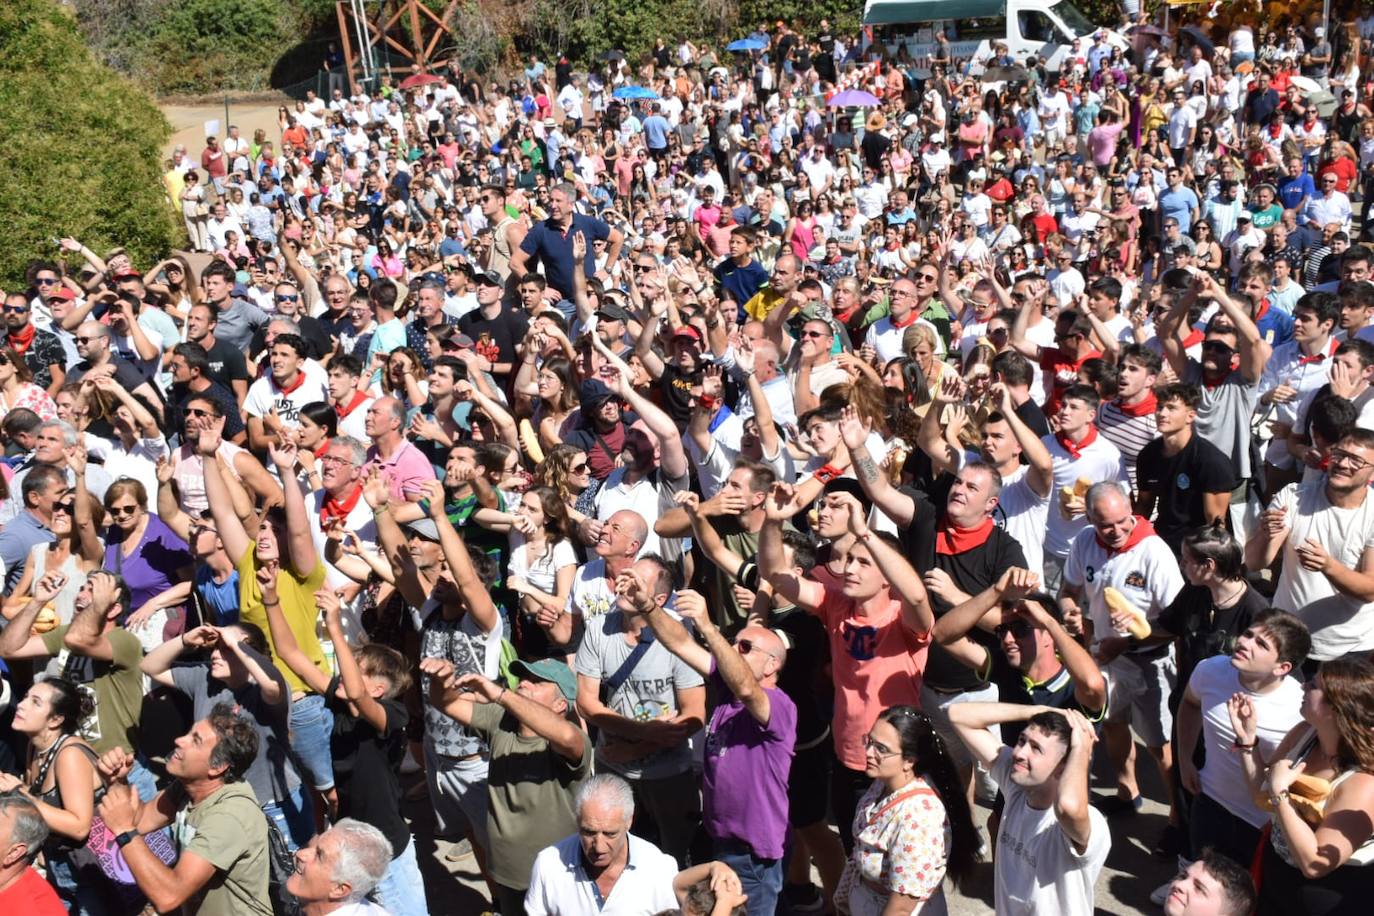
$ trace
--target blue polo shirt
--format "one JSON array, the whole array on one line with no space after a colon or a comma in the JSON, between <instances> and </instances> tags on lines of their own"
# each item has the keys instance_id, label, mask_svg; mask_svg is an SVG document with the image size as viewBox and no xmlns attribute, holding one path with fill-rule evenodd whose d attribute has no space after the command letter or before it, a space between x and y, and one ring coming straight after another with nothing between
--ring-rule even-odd
<instances>
[{"instance_id":1,"label":"blue polo shirt","mask_svg":"<svg viewBox=\"0 0 1374 916\"><path fill-rule=\"evenodd\" d=\"M1181 233L1185 235L1189 234L1192 224L1192 210L1199 207L1199 200L1195 192L1185 186L1180 186L1177 190L1169 189L1160 194L1159 205L1164 218L1173 217L1178 221Z\"/></svg>"},{"instance_id":2,"label":"blue polo shirt","mask_svg":"<svg viewBox=\"0 0 1374 916\"><path fill-rule=\"evenodd\" d=\"M532 257L533 264L542 264L544 274L549 286L570 297L573 292L573 267L572 240L575 232L581 231L585 236L587 252L584 261L585 274L590 277L595 274L594 240L607 240L611 231L609 225L598 218L574 213L570 230L565 233L549 219L536 223L526 235L520 249Z\"/></svg>"},{"instance_id":3,"label":"blue polo shirt","mask_svg":"<svg viewBox=\"0 0 1374 916\"><path fill-rule=\"evenodd\" d=\"M1278 196L1280 201L1285 209L1296 209L1305 196L1309 198L1317 196L1317 190L1311 175L1305 171L1295 178L1285 178L1278 184Z\"/></svg>"},{"instance_id":4,"label":"blue polo shirt","mask_svg":"<svg viewBox=\"0 0 1374 916\"><path fill-rule=\"evenodd\" d=\"M1294 320L1291 314L1274 304L1272 294L1265 302L1255 320L1262 339L1273 348L1294 339Z\"/></svg>"},{"instance_id":5,"label":"blue polo shirt","mask_svg":"<svg viewBox=\"0 0 1374 916\"><path fill-rule=\"evenodd\" d=\"M750 300L769 279L769 273L756 258L743 267L736 264L733 258L727 257L714 268L714 273L727 295L741 306Z\"/></svg>"}]
</instances>

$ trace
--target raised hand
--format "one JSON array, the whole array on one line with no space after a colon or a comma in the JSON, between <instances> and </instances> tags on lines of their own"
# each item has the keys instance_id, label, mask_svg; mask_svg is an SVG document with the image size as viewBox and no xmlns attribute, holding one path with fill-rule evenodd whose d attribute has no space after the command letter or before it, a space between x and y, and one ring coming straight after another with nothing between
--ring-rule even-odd
<instances>
[{"instance_id":1,"label":"raised hand","mask_svg":"<svg viewBox=\"0 0 1374 916\"><path fill-rule=\"evenodd\" d=\"M372 509L377 510L385 508L390 503L390 488L387 482L382 477L378 469L373 468L365 480L363 486L363 497Z\"/></svg>"},{"instance_id":2,"label":"raised hand","mask_svg":"<svg viewBox=\"0 0 1374 916\"><path fill-rule=\"evenodd\" d=\"M197 450L204 457L210 457L215 455L221 445L225 421L223 417L210 417L205 427L198 433Z\"/></svg>"},{"instance_id":3,"label":"raised hand","mask_svg":"<svg viewBox=\"0 0 1374 916\"><path fill-rule=\"evenodd\" d=\"M46 575L32 587L32 599L42 604L50 603L61 591L67 581L67 576L60 572L51 572Z\"/></svg>"},{"instance_id":4,"label":"raised hand","mask_svg":"<svg viewBox=\"0 0 1374 916\"><path fill-rule=\"evenodd\" d=\"M722 379L722 370L720 366L713 364L708 364L703 368L702 377L702 396L711 398L720 399L723 390Z\"/></svg>"},{"instance_id":5,"label":"raised hand","mask_svg":"<svg viewBox=\"0 0 1374 916\"><path fill-rule=\"evenodd\" d=\"M712 626L706 598L697 591L690 589L682 589L675 592L674 609L681 617L692 621L699 631Z\"/></svg>"},{"instance_id":6,"label":"raised hand","mask_svg":"<svg viewBox=\"0 0 1374 916\"><path fill-rule=\"evenodd\" d=\"M633 608L642 612L649 609L654 602L654 597L651 589L644 577L631 568L620 574L616 577L614 585L616 594L626 599Z\"/></svg>"},{"instance_id":7,"label":"raised hand","mask_svg":"<svg viewBox=\"0 0 1374 916\"><path fill-rule=\"evenodd\" d=\"M764 504L765 516L769 521L785 521L796 515L802 508L795 499L795 488L790 484L775 481Z\"/></svg>"},{"instance_id":8,"label":"raised hand","mask_svg":"<svg viewBox=\"0 0 1374 916\"><path fill-rule=\"evenodd\" d=\"M700 516L701 512L701 501L699 495L689 490L683 490L674 494L674 500L677 505L681 506L689 517L694 519Z\"/></svg>"},{"instance_id":9,"label":"raised hand","mask_svg":"<svg viewBox=\"0 0 1374 916\"><path fill-rule=\"evenodd\" d=\"M735 362L742 373L748 374L755 371L756 363L756 354L752 340L746 337L741 337L735 348Z\"/></svg>"},{"instance_id":10,"label":"raised hand","mask_svg":"<svg viewBox=\"0 0 1374 916\"><path fill-rule=\"evenodd\" d=\"M298 447L290 436L282 436L278 442L269 443L268 449L270 459L283 475L292 472L296 464L298 455Z\"/></svg>"},{"instance_id":11,"label":"raised hand","mask_svg":"<svg viewBox=\"0 0 1374 916\"><path fill-rule=\"evenodd\" d=\"M1249 745L1254 743L1257 739L1257 716L1251 696L1245 693L1237 692L1231 696L1227 703L1227 711L1236 736L1235 740L1237 744Z\"/></svg>"},{"instance_id":12,"label":"raised hand","mask_svg":"<svg viewBox=\"0 0 1374 916\"><path fill-rule=\"evenodd\" d=\"M181 638L183 643L187 648L196 649L205 649L214 646L221 638L221 631L212 626L202 625L184 633Z\"/></svg>"},{"instance_id":13,"label":"raised hand","mask_svg":"<svg viewBox=\"0 0 1374 916\"><path fill-rule=\"evenodd\" d=\"M851 405L846 405L842 410L839 422L839 431L842 439L847 449L852 452L864 446L870 433L870 428L861 418L857 410Z\"/></svg>"},{"instance_id":14,"label":"raised hand","mask_svg":"<svg viewBox=\"0 0 1374 916\"><path fill-rule=\"evenodd\" d=\"M1035 591L1039 586L1039 574L1023 568L1012 567L1005 571L997 582L997 588L1003 601L1018 601ZM1039 608L1036 603L1034 607Z\"/></svg>"}]
</instances>

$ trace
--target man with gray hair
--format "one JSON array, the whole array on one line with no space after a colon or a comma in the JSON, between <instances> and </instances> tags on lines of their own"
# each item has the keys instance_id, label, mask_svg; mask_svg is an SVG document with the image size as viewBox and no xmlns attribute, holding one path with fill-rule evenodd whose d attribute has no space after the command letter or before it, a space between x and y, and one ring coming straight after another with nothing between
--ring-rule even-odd
<instances>
[{"instance_id":1,"label":"man with gray hair","mask_svg":"<svg viewBox=\"0 0 1374 916\"><path fill-rule=\"evenodd\" d=\"M1072 539L1058 599L1065 618L1081 618L1086 641L1109 683L1109 707L1103 730L1104 744L1116 770L1117 796L1101 805L1108 813L1135 811L1142 805L1134 770L1132 726L1141 737L1159 766L1170 801L1170 824L1175 825L1172 754L1170 744L1172 717L1168 703L1176 683L1176 665L1171 638L1159 635L1131 636L1131 614L1119 605L1120 598L1151 622L1171 604L1184 583L1173 552L1147 519L1135 514L1126 487L1118 481L1096 482L1086 494L1085 509L1089 525ZM1109 588L1117 592L1110 605L1106 593Z\"/></svg>"},{"instance_id":2,"label":"man with gray hair","mask_svg":"<svg viewBox=\"0 0 1374 916\"><path fill-rule=\"evenodd\" d=\"M634 794L629 784L615 774L603 773L589 778L577 791L574 802L579 831L540 852L535 861L525 902L527 916L647 916L678 907L672 884L679 870L674 859L647 841L628 833L634 814Z\"/></svg>"},{"instance_id":3,"label":"man with gray hair","mask_svg":"<svg viewBox=\"0 0 1374 916\"><path fill-rule=\"evenodd\" d=\"M30 472L38 465L51 465L62 472L68 487L75 487L76 475L69 463L69 454L78 448L80 437L74 427L62 420L49 420L39 425L35 437L35 448L28 460L19 468L9 483L10 497L0 508L0 524L7 523L18 516L26 507L23 497L23 485ZM98 465L87 464L83 475L88 493L98 501L102 501L112 481L108 472Z\"/></svg>"},{"instance_id":4,"label":"man with gray hair","mask_svg":"<svg viewBox=\"0 0 1374 916\"><path fill-rule=\"evenodd\" d=\"M356 537L358 546L370 551L376 551L376 526L371 509L362 498L362 469L367 459L367 448L360 440L346 436L338 436L329 441L317 462L317 469L310 479L311 484L319 486L305 495L306 510L316 551L326 560L326 587L339 589L352 580L334 563L358 562L356 557L345 560L338 548L340 535ZM328 536L331 530L340 527L331 548Z\"/></svg>"},{"instance_id":5,"label":"man with gray hair","mask_svg":"<svg viewBox=\"0 0 1374 916\"><path fill-rule=\"evenodd\" d=\"M618 261L624 238L622 232L597 218L576 212L577 190L572 184L561 183L554 186L549 196L549 217L531 227L518 248L511 254L510 269L516 276L524 276L541 264L550 288L558 291L566 299L574 293L573 270L580 265L588 278L594 276L596 256L593 241L606 240L606 263L613 264ZM582 265L574 264L573 239L579 232L584 237L586 250Z\"/></svg>"},{"instance_id":6,"label":"man with gray hair","mask_svg":"<svg viewBox=\"0 0 1374 916\"><path fill-rule=\"evenodd\" d=\"M33 802L18 793L0 795L0 912L36 916L65 916L66 912L53 887L31 866L49 835L48 827Z\"/></svg>"},{"instance_id":7,"label":"man with gray hair","mask_svg":"<svg viewBox=\"0 0 1374 916\"><path fill-rule=\"evenodd\" d=\"M405 327L407 346L418 354L426 371L432 369L433 361L430 357L427 335L431 330L447 325L457 326L458 320L444 312L445 296L444 282L428 279L422 282L416 294L415 316Z\"/></svg>"},{"instance_id":8,"label":"man with gray hair","mask_svg":"<svg viewBox=\"0 0 1374 916\"><path fill-rule=\"evenodd\" d=\"M285 889L294 897L306 916L387 916L388 910L364 898L379 884L391 861L392 844L378 828L351 818L345 818L311 840L310 844L295 853L296 870L287 880Z\"/></svg>"}]
</instances>

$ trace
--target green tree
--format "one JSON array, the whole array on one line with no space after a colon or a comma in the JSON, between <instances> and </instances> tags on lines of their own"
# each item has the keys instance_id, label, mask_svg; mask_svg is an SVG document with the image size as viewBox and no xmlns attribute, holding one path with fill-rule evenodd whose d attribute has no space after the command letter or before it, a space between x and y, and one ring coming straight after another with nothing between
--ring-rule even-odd
<instances>
[{"instance_id":1,"label":"green tree","mask_svg":"<svg viewBox=\"0 0 1374 916\"><path fill-rule=\"evenodd\" d=\"M0 125L4 125L4 150L0 159L0 283L9 289L22 282L27 261L57 254L52 238L74 234L96 251L116 245L126 246L137 263L147 264L170 249L176 233L175 222L162 188L160 151L172 132L164 116L145 93L92 58L74 22L53 0L8 0L0 5Z\"/></svg>"}]
</instances>

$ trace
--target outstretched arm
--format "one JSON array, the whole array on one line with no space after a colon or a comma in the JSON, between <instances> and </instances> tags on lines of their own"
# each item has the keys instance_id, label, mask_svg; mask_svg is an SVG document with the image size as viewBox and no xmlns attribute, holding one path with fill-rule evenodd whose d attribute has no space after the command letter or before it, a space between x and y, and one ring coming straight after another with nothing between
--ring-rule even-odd
<instances>
[{"instance_id":1,"label":"outstretched arm","mask_svg":"<svg viewBox=\"0 0 1374 916\"><path fill-rule=\"evenodd\" d=\"M851 405L847 405L842 412L839 429L845 445L849 452L854 472L864 491L878 508L900 527L909 526L914 518L916 509L914 498L893 487L887 476L870 454L866 444L870 431L868 425L860 419L857 410Z\"/></svg>"},{"instance_id":2,"label":"outstretched arm","mask_svg":"<svg viewBox=\"0 0 1374 916\"><path fill-rule=\"evenodd\" d=\"M684 618L692 620L705 641L722 679L758 723L768 725L771 714L771 702L767 691L761 687L743 655L719 630L712 620L704 597L692 590L681 590L676 593L675 607Z\"/></svg>"},{"instance_id":3,"label":"outstretched arm","mask_svg":"<svg viewBox=\"0 0 1374 916\"><path fill-rule=\"evenodd\" d=\"M849 530L863 546L867 547L875 563L889 583L891 590L901 600L903 621L908 628L917 634L929 634L934 624L934 617L925 588L920 576L900 552L870 530L859 505L855 502L850 504Z\"/></svg>"},{"instance_id":4,"label":"outstretched arm","mask_svg":"<svg viewBox=\"0 0 1374 916\"><path fill-rule=\"evenodd\" d=\"M789 485L777 483L765 501L766 518L760 533L759 552L760 576L772 585L776 593L788 601L809 610L816 610L825 600L825 589L820 583L797 575L786 563L783 549L782 526L785 520L792 517L799 509L793 502L793 488Z\"/></svg>"},{"instance_id":5,"label":"outstretched arm","mask_svg":"<svg viewBox=\"0 0 1374 916\"><path fill-rule=\"evenodd\" d=\"M303 578L309 576L315 569L320 559L312 537L301 486L296 470L299 449L293 440L284 437L280 442L268 443L269 456L278 469L282 483L288 532L288 546L291 565L297 575Z\"/></svg>"}]
</instances>

